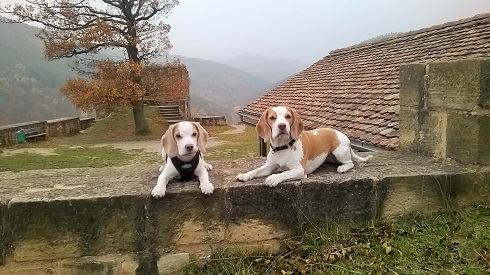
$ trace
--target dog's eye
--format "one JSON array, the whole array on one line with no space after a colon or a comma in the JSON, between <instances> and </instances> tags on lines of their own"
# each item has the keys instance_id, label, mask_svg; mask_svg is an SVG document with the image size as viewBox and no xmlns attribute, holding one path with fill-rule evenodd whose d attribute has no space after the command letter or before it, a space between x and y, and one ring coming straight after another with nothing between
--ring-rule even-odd
<instances>
[{"instance_id":1,"label":"dog's eye","mask_svg":"<svg viewBox=\"0 0 490 275\"><path fill-rule=\"evenodd\" d=\"M181 139L183 137L179 134L177 134L176 137L177 139Z\"/></svg>"},{"instance_id":2,"label":"dog's eye","mask_svg":"<svg viewBox=\"0 0 490 275\"><path fill-rule=\"evenodd\" d=\"M287 119L289 119L293 117L289 114L288 114L284 117Z\"/></svg>"},{"instance_id":3,"label":"dog's eye","mask_svg":"<svg viewBox=\"0 0 490 275\"><path fill-rule=\"evenodd\" d=\"M191 135L194 137L198 136L197 135L197 133L195 132Z\"/></svg>"},{"instance_id":4,"label":"dog's eye","mask_svg":"<svg viewBox=\"0 0 490 275\"><path fill-rule=\"evenodd\" d=\"M270 120L274 120L277 119L273 116L269 117Z\"/></svg>"}]
</instances>

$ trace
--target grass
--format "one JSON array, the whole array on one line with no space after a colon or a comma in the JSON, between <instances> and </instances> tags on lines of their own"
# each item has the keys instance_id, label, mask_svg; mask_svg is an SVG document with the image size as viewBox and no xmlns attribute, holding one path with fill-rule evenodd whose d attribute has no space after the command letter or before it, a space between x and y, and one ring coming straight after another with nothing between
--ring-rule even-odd
<instances>
[{"instance_id":1,"label":"grass","mask_svg":"<svg viewBox=\"0 0 490 275\"><path fill-rule=\"evenodd\" d=\"M259 147L258 136L256 132L254 127L250 126L246 127L244 132L239 134L222 134L226 128L224 127L218 127L214 126L215 128L208 127L206 128L211 136L217 136L219 141L224 142L220 145L209 149L206 154L206 159L215 160L227 160L247 157L254 156L258 156ZM231 129L234 128L227 126Z\"/></svg>"},{"instance_id":2,"label":"grass","mask_svg":"<svg viewBox=\"0 0 490 275\"><path fill-rule=\"evenodd\" d=\"M414 214L389 222L371 222L361 225L345 225L328 224L321 226L311 226L302 236L284 241L285 251L279 255L272 256L260 251L252 254L239 254L224 250L216 251L203 267L193 263L184 268L183 274L486 274L490 273L490 205L478 205L455 210L448 209L441 212L429 214Z\"/></svg>"},{"instance_id":3,"label":"grass","mask_svg":"<svg viewBox=\"0 0 490 275\"><path fill-rule=\"evenodd\" d=\"M119 166L131 163L138 151L125 151L111 147L95 147L91 148L75 147L61 147L55 148L51 154L47 155L32 153L21 153L10 155L0 156L0 171L11 171L16 172L28 170L56 169L63 168L90 167L99 168L109 166Z\"/></svg>"},{"instance_id":4,"label":"grass","mask_svg":"<svg viewBox=\"0 0 490 275\"><path fill-rule=\"evenodd\" d=\"M151 133L147 135L134 135L134 122L131 110L121 108L113 111L109 117L99 120L91 127L85 130L83 134L79 134L68 137L62 137L50 138L49 141L39 146L50 146L62 144L75 144L80 145L121 142L127 141L159 140L163 134L168 128L168 123L161 117L156 109L149 108L145 109L145 114L147 122L151 130Z\"/></svg>"}]
</instances>

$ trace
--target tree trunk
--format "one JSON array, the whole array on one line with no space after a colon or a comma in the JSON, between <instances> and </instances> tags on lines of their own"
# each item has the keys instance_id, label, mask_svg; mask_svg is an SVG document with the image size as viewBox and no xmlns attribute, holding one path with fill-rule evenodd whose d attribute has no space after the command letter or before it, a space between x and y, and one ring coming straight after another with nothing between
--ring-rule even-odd
<instances>
[{"instance_id":1,"label":"tree trunk","mask_svg":"<svg viewBox=\"0 0 490 275\"><path fill-rule=\"evenodd\" d=\"M151 133L150 129L147 123L144 112L144 105L143 100L138 100L133 103L133 115L135 126L135 134L140 135L146 135Z\"/></svg>"}]
</instances>

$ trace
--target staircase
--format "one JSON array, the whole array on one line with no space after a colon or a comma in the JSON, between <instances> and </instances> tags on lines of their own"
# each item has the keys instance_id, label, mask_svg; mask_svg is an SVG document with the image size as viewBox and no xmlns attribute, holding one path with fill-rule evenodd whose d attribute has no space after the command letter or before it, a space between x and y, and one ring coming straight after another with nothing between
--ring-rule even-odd
<instances>
[{"instance_id":1,"label":"staircase","mask_svg":"<svg viewBox=\"0 0 490 275\"><path fill-rule=\"evenodd\" d=\"M165 120L166 119L169 124L173 124L183 120L182 116L180 113L179 106L177 105L170 105L166 106L157 106L159 110L159 112L162 116Z\"/></svg>"}]
</instances>

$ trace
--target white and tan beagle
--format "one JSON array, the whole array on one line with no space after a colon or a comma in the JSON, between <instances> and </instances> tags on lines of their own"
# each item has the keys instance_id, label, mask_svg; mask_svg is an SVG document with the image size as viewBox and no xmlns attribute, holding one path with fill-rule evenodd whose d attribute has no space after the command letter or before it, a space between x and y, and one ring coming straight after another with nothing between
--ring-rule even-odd
<instances>
[{"instance_id":1,"label":"white and tan beagle","mask_svg":"<svg viewBox=\"0 0 490 275\"><path fill-rule=\"evenodd\" d=\"M162 136L161 141L163 147L162 152L163 164L160 168L160 174L156 185L151 192L154 198L164 197L166 190L166 186L170 180L177 178L181 180L189 180L196 176L199 178L201 192L208 195L214 192L214 186L209 180L208 170L212 170L212 166L204 161L203 155L208 138L208 133L198 122L180 122L170 126L164 135Z\"/></svg>"},{"instance_id":2,"label":"white and tan beagle","mask_svg":"<svg viewBox=\"0 0 490 275\"><path fill-rule=\"evenodd\" d=\"M254 178L267 176L264 184L273 187L282 182L289 180L293 180L305 178L322 164L331 153L339 163L343 163L337 169L337 173L344 173L354 167L352 159L359 162L367 162L372 156L370 155L364 158L357 156L351 148L350 141L344 134L336 130L328 128L321 128L309 131L304 131L304 126L297 112L293 108L282 106L267 109L261 116L256 126L259 136L263 138L265 142L270 142L271 149L268 154L266 162L263 166L243 174L238 174L235 178L241 181L247 181ZM280 167L284 172L273 174Z\"/></svg>"}]
</instances>

